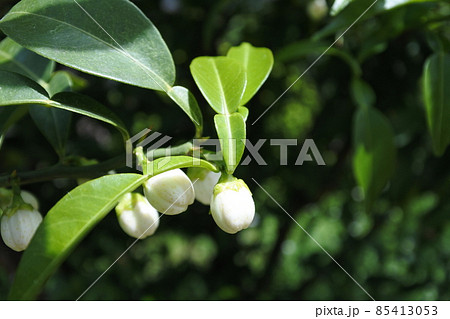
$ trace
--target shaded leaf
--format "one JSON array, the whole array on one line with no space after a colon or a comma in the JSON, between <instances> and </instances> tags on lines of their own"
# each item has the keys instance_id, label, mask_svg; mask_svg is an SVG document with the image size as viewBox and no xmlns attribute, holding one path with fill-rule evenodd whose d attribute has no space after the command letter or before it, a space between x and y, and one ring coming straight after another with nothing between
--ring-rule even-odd
<instances>
[{"instance_id":1,"label":"shaded leaf","mask_svg":"<svg viewBox=\"0 0 450 319\"><path fill-rule=\"evenodd\" d=\"M37 105L33 105L29 110L30 115L38 128L50 143L61 159L65 154L65 145L67 141L71 118L71 112L56 108Z\"/></svg>"},{"instance_id":2,"label":"shaded leaf","mask_svg":"<svg viewBox=\"0 0 450 319\"><path fill-rule=\"evenodd\" d=\"M230 58L226 57L198 57L192 61L190 66L191 72L196 83L203 95L210 105L217 113L228 114L235 112L239 106L246 86L246 80L245 73L241 65Z\"/></svg>"},{"instance_id":3,"label":"shaded leaf","mask_svg":"<svg viewBox=\"0 0 450 319\"><path fill-rule=\"evenodd\" d=\"M203 125L203 117L201 111L195 98L191 92L186 88L180 86L176 86L171 88L167 93L172 100L176 102L189 117L196 127L199 136L201 136Z\"/></svg>"},{"instance_id":4,"label":"shaded leaf","mask_svg":"<svg viewBox=\"0 0 450 319\"><path fill-rule=\"evenodd\" d=\"M307 40L302 40L304 41L295 42L283 47L280 51L276 53L276 60L280 62L284 62L295 61L302 58L306 56L313 55L319 56L325 52L327 55L331 55L341 59L343 61L350 67L355 75L359 75L362 73L359 65L356 59L346 52L342 50L333 47L329 48L329 43Z\"/></svg>"},{"instance_id":5,"label":"shaded leaf","mask_svg":"<svg viewBox=\"0 0 450 319\"><path fill-rule=\"evenodd\" d=\"M120 0L86 0L82 1L64 0L22 0L9 11L0 22L0 29L15 41L34 52L68 66L88 73L137 86L158 90L167 91L174 82L175 78L175 69L171 55L159 32L147 17L130 1Z\"/></svg>"},{"instance_id":6,"label":"shaded leaf","mask_svg":"<svg viewBox=\"0 0 450 319\"><path fill-rule=\"evenodd\" d=\"M241 105L245 105L250 100L263 84L265 82L271 71L274 63L273 55L270 49L266 48L257 48L248 43L243 43L239 46L230 48L230 49L226 55L241 64L244 69L246 77L246 85L244 94L240 103Z\"/></svg>"},{"instance_id":7,"label":"shaded leaf","mask_svg":"<svg viewBox=\"0 0 450 319\"><path fill-rule=\"evenodd\" d=\"M239 163L245 149L246 128L243 116L239 113L232 113L234 114L227 115L219 114L215 115L214 120L217 133L219 138L224 160L228 174L232 174Z\"/></svg>"},{"instance_id":8,"label":"shaded leaf","mask_svg":"<svg viewBox=\"0 0 450 319\"><path fill-rule=\"evenodd\" d=\"M364 190L366 204L366 208L369 209L376 198L384 188L391 177L394 171L396 155L396 150L394 144L394 134L390 124L383 114L376 109L371 107L360 107L357 111L354 120L353 136L354 142L353 170L357 183Z\"/></svg>"},{"instance_id":9,"label":"shaded leaf","mask_svg":"<svg viewBox=\"0 0 450 319\"><path fill-rule=\"evenodd\" d=\"M354 103L361 107L370 107L374 105L376 100L376 96L372 88L365 82L361 79L356 77L352 79L351 86L351 95L353 99Z\"/></svg>"},{"instance_id":10,"label":"shaded leaf","mask_svg":"<svg viewBox=\"0 0 450 319\"><path fill-rule=\"evenodd\" d=\"M449 93L450 83L450 55L443 53L433 54L425 63L423 79L423 90L428 127L432 140L434 153L438 156L442 155L447 147L450 143L450 97Z\"/></svg>"},{"instance_id":11,"label":"shaded leaf","mask_svg":"<svg viewBox=\"0 0 450 319\"><path fill-rule=\"evenodd\" d=\"M13 72L21 74L33 80L43 86L48 82L54 69L55 63L52 61L40 56L35 53L24 48L9 38L6 38L0 42L0 70Z\"/></svg>"},{"instance_id":12,"label":"shaded leaf","mask_svg":"<svg viewBox=\"0 0 450 319\"><path fill-rule=\"evenodd\" d=\"M20 262L9 296L9 300L28 300L36 298L47 279L51 276L77 245L97 223L101 221L116 204L123 195L134 190L146 180L146 176L135 174L120 174L116 175L109 175L84 183L68 193L50 210L37 230L29 246L25 251Z\"/></svg>"},{"instance_id":13,"label":"shaded leaf","mask_svg":"<svg viewBox=\"0 0 450 319\"><path fill-rule=\"evenodd\" d=\"M80 94L69 92L62 92L58 93L50 99L44 89L31 80L21 75L4 71L0 71L0 88L2 95L0 98L0 106L17 105L27 104L32 105L36 104L50 107L54 107L66 110L94 118L112 125L120 131L125 141L130 137L122 121L110 110L98 102L91 98Z\"/></svg>"},{"instance_id":14,"label":"shaded leaf","mask_svg":"<svg viewBox=\"0 0 450 319\"><path fill-rule=\"evenodd\" d=\"M51 144L61 159L65 154L65 147L69 132L72 115L72 113L66 110L56 108L37 105L33 105L29 110L30 114L35 124L41 132ZM72 85L72 81L69 75L65 72L56 72L52 77L47 87L47 91L51 96L63 91L70 91Z\"/></svg>"},{"instance_id":15,"label":"shaded leaf","mask_svg":"<svg viewBox=\"0 0 450 319\"><path fill-rule=\"evenodd\" d=\"M60 92L67 92L72 90L73 85L73 81L71 76L66 72L62 71L58 71L53 74L49 82L49 85L47 90L50 96L52 96Z\"/></svg>"}]
</instances>

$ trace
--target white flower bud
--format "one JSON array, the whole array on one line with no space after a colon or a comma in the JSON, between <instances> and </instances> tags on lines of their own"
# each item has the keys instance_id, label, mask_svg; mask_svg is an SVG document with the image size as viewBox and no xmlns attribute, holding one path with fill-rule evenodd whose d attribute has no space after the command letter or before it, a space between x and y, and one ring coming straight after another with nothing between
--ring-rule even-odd
<instances>
[{"instance_id":1,"label":"white flower bud","mask_svg":"<svg viewBox=\"0 0 450 319\"><path fill-rule=\"evenodd\" d=\"M228 233L233 234L241 230L248 228L252 222L255 214L255 207L251 192L250 191L244 181L233 178L231 180L220 182L214 187L214 191L211 202L211 213L216 224L224 231Z\"/></svg>"},{"instance_id":2,"label":"white flower bud","mask_svg":"<svg viewBox=\"0 0 450 319\"><path fill-rule=\"evenodd\" d=\"M35 210L39 210L39 203L36 197L31 193L27 191L23 190L22 190L20 194L24 202L31 205Z\"/></svg>"},{"instance_id":3,"label":"white flower bud","mask_svg":"<svg viewBox=\"0 0 450 319\"><path fill-rule=\"evenodd\" d=\"M159 217L158 213L154 207L152 207L145 197L138 193L128 193L124 195L119 203L116 207L116 212L119 224L126 234L135 238L143 239L154 234L159 225Z\"/></svg>"},{"instance_id":4,"label":"white flower bud","mask_svg":"<svg viewBox=\"0 0 450 319\"><path fill-rule=\"evenodd\" d=\"M175 169L157 175L149 179L144 185L144 192L150 204L163 214L172 215L179 214L187 210L188 206L192 204L195 199L195 195L192 183L185 173L180 169Z\"/></svg>"},{"instance_id":5,"label":"white flower bud","mask_svg":"<svg viewBox=\"0 0 450 319\"><path fill-rule=\"evenodd\" d=\"M213 192L214 187L217 183L221 175L220 173L216 173L202 168L188 168L188 175L192 182L194 187L195 195L196 200L200 202L205 205L210 205L211 199Z\"/></svg>"},{"instance_id":6,"label":"white flower bud","mask_svg":"<svg viewBox=\"0 0 450 319\"><path fill-rule=\"evenodd\" d=\"M24 251L28 246L38 227L42 221L42 215L36 210L19 209L11 216L3 215L1 219L1 237L7 246L16 251Z\"/></svg>"},{"instance_id":7,"label":"white flower bud","mask_svg":"<svg viewBox=\"0 0 450 319\"><path fill-rule=\"evenodd\" d=\"M317 21L322 20L328 13L328 6L325 0L314 0L308 4L307 11L309 15L312 20Z\"/></svg>"}]
</instances>

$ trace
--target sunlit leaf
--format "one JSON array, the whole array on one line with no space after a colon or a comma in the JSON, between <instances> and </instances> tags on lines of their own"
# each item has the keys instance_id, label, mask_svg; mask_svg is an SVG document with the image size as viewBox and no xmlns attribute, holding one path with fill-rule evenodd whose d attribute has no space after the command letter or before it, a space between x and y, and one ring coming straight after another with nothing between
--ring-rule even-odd
<instances>
[{"instance_id":1,"label":"sunlit leaf","mask_svg":"<svg viewBox=\"0 0 450 319\"><path fill-rule=\"evenodd\" d=\"M232 174L241 160L245 147L246 130L244 118L240 113L234 113L230 115L219 114L215 115L214 120L217 133L219 138L224 160L228 174Z\"/></svg>"},{"instance_id":2,"label":"sunlit leaf","mask_svg":"<svg viewBox=\"0 0 450 319\"><path fill-rule=\"evenodd\" d=\"M240 103L241 105L245 105L250 100L263 84L266 80L270 73L274 62L273 55L270 49L266 48L257 48L248 43L243 43L239 46L233 47L228 51L227 56L241 64L244 69L247 83L246 85L244 94Z\"/></svg>"},{"instance_id":3,"label":"sunlit leaf","mask_svg":"<svg viewBox=\"0 0 450 319\"><path fill-rule=\"evenodd\" d=\"M41 55L73 68L92 74L137 86L158 90L167 91L174 82L175 78L175 69L171 55L159 32L151 22L132 2L123 0L81 0L77 1L69 0L22 0L7 13L0 22L0 29L11 38L23 46Z\"/></svg>"},{"instance_id":4,"label":"sunlit leaf","mask_svg":"<svg viewBox=\"0 0 450 319\"><path fill-rule=\"evenodd\" d=\"M236 111L240 105L241 100L246 86L246 77L243 67L232 59L227 57L198 57L192 61L190 66L191 72L197 85L205 98L213 109L218 113L225 114L230 114Z\"/></svg>"},{"instance_id":5,"label":"sunlit leaf","mask_svg":"<svg viewBox=\"0 0 450 319\"><path fill-rule=\"evenodd\" d=\"M366 207L370 208L373 202L384 188L394 172L396 153L394 142L394 134L390 124L383 114L373 107L360 107L357 111L354 120L354 128L353 132L354 146L353 169L356 180L358 184L363 190L365 195Z\"/></svg>"},{"instance_id":6,"label":"sunlit leaf","mask_svg":"<svg viewBox=\"0 0 450 319\"><path fill-rule=\"evenodd\" d=\"M55 271L77 245L97 223L101 221L116 204L123 195L134 190L146 180L146 176L135 174L119 174L105 176L84 183L68 193L48 212L35 234L29 246L25 251L20 262L9 296L10 300L29 300L35 298L46 281Z\"/></svg>"}]
</instances>

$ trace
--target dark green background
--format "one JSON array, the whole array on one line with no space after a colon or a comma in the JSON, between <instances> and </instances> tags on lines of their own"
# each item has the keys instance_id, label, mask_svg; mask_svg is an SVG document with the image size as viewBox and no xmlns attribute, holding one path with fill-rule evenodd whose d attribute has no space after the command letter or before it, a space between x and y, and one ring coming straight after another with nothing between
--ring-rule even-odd
<instances>
[{"instance_id":1,"label":"dark green background","mask_svg":"<svg viewBox=\"0 0 450 319\"><path fill-rule=\"evenodd\" d=\"M114 265L82 300L369 300L368 296L252 181L254 177L376 300L450 300L450 191L449 150L440 159L433 156L427 130L420 83L424 60L433 52L434 41L431 33L438 34L448 45L450 5L446 2L409 5L359 21L335 46L355 56L365 52L373 52L362 62L363 79L372 86L377 96L376 107L388 117L394 127L398 158L394 177L370 213L366 213L352 173L352 118L356 108L348 92L352 74L347 64L332 56L324 56L256 125L250 125L320 54L300 55L288 46L310 38L334 19L328 16L316 22L307 13L308 1L235 0L231 1L143 1L134 1L159 29L174 57L177 71L177 83L191 89L199 101L205 118L205 135L214 136L212 112L202 97L189 73L189 62L197 56L225 54L229 47L245 41L272 49L275 55L274 69L265 85L249 104L248 137L254 144L260 138L298 138L300 146L289 147L288 166L279 166L279 147L265 144L260 151L268 165L258 167L254 161L236 170L236 175L246 181L253 193L256 204L255 226L236 235L228 235L219 229L208 214L208 208L196 203L180 216L164 216L155 235L138 243ZM174 143L185 141L194 135L194 127L182 111L163 94L109 81L78 73L90 83L83 92L110 107L120 116L133 134L147 127L173 137ZM112 212L79 246L47 284L39 299L48 300L74 300L133 242L119 227ZM34 125L30 117L26 116L10 130L0 152L0 172L23 171L53 165L58 159L56 153ZM68 146L68 154L104 160L124 152L120 136L107 126L82 116L74 115ZM44 214L77 183L72 180L56 180L23 187L39 196ZM0 244L0 299L5 299L21 255ZM298 167L294 165L304 138L313 138L327 163L326 167L308 163ZM16 1L0 1L0 16L4 15ZM334 33L322 40L329 45L335 40ZM166 9L168 3L179 4L174 11Z\"/></svg>"}]
</instances>

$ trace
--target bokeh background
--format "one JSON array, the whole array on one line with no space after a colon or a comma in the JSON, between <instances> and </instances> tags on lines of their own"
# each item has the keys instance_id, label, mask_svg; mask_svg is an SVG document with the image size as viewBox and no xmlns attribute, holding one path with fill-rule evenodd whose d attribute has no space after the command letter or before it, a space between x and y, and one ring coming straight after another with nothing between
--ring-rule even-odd
<instances>
[{"instance_id":1,"label":"bokeh background","mask_svg":"<svg viewBox=\"0 0 450 319\"><path fill-rule=\"evenodd\" d=\"M265 143L260 152L268 165L258 167L254 161L237 169L236 175L246 181L254 195L257 214L252 227L235 235L226 234L215 225L207 207L195 202L186 213L176 216L162 216L157 234L138 243L127 253L88 291L82 300L368 300L368 296L252 181L254 177L376 300L450 300L450 150L440 158L433 157L426 124L421 88L422 65L433 49L433 34L438 34L447 46L450 38L450 4L444 0L403 6L389 11L366 15L335 45L336 51L323 57L254 125L248 125L248 138L255 143L260 138L287 138L300 140L298 147L289 147L288 165L280 165L278 148ZM197 56L225 54L229 47L245 41L272 49L276 58L273 72L259 93L249 104L251 124L353 21L341 16L332 17L321 8L322 1L294 0L169 0L153 1L133 0L159 29L172 53L176 64L178 84L188 87L199 100L205 119L205 135L214 136L212 113L197 88L189 72L190 61ZM349 92L353 68L361 68L363 79L372 86L376 94L376 107L388 117L394 128L398 157L394 176L369 213L364 210L363 199L352 174L352 119L356 107ZM120 116L133 134L147 127L173 137L174 144L183 142L194 136L194 128L189 119L175 104L162 94L71 71L87 81L82 92L104 103ZM112 212L86 237L46 285L39 298L43 300L75 300L133 241L119 227ZM28 115L9 130L0 153L0 172L25 171L56 164L58 157ZM74 115L68 145L68 154L101 161L122 154L124 150L120 136L107 126L82 116ZM77 180L59 179L23 187L39 197L43 214L77 184ZM21 255L9 249L2 243L0 247L0 299L5 299ZM321 166L308 162L301 166L294 165L304 138L313 138L327 165ZM17 1L0 2L0 16L4 15ZM324 48L309 50L322 42Z\"/></svg>"}]
</instances>

